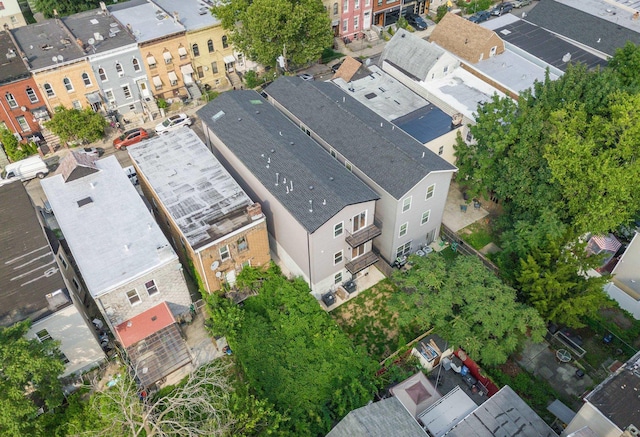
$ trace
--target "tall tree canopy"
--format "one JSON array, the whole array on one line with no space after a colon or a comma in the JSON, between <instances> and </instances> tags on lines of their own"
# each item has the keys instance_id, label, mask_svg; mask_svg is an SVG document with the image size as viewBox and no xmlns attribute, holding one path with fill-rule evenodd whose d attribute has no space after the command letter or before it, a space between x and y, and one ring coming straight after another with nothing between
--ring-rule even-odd
<instances>
[{"instance_id":1,"label":"tall tree canopy","mask_svg":"<svg viewBox=\"0 0 640 437\"><path fill-rule=\"evenodd\" d=\"M62 107L57 107L51 120L45 123L46 127L59 136L62 141L78 141L82 143L89 143L98 140L104 136L107 123L106 119L99 113L94 112L88 108L81 110L75 109L69 109Z\"/></svg>"},{"instance_id":2,"label":"tall tree canopy","mask_svg":"<svg viewBox=\"0 0 640 437\"><path fill-rule=\"evenodd\" d=\"M64 372L64 366L57 349L57 343L53 341L47 341L41 342L35 339L28 340L24 337L30 326L28 322L22 322L7 328L0 328L0 435L11 436L42 435L42 421L36 420L37 412L42 405L51 410L60 405L63 399L61 385L58 378Z\"/></svg>"},{"instance_id":3,"label":"tall tree canopy","mask_svg":"<svg viewBox=\"0 0 640 437\"><path fill-rule=\"evenodd\" d=\"M212 8L212 13L221 19L223 27L230 31L230 39L237 49L256 61L264 65L275 65L276 59L282 55L294 65L302 65L318 60L323 50L332 45L333 38L329 17L320 0L227 0Z\"/></svg>"},{"instance_id":4,"label":"tall tree canopy","mask_svg":"<svg viewBox=\"0 0 640 437\"><path fill-rule=\"evenodd\" d=\"M458 256L447 265L440 253L426 257L411 257L412 267L407 273L401 272L394 277L401 291L393 297L392 305L401 315L398 321L401 325L413 319L420 322L425 330L432 327L453 345L464 349L475 359L486 365L497 365L506 362L508 356L518 348L527 335L534 341L542 341L546 325L536 310L516 301L516 292L487 270L475 256Z\"/></svg>"},{"instance_id":5,"label":"tall tree canopy","mask_svg":"<svg viewBox=\"0 0 640 437\"><path fill-rule=\"evenodd\" d=\"M99 7L99 0L35 0L35 7L36 11L43 13L46 19L54 17L54 10L56 10L59 16L65 16Z\"/></svg>"},{"instance_id":6,"label":"tall tree canopy","mask_svg":"<svg viewBox=\"0 0 640 437\"><path fill-rule=\"evenodd\" d=\"M307 284L300 279L290 281L281 275L277 266L265 271L245 267L239 276L237 285L241 288L248 287L258 291L258 295L245 300L242 309L230 303L216 302L213 308L214 330L225 334L251 386L256 388L259 397L264 397L274 404L277 410L290 418L280 428L280 435L325 435L335 421L371 400L376 389L375 373L379 366L366 355L363 348L354 345L310 294Z\"/></svg>"}]
</instances>

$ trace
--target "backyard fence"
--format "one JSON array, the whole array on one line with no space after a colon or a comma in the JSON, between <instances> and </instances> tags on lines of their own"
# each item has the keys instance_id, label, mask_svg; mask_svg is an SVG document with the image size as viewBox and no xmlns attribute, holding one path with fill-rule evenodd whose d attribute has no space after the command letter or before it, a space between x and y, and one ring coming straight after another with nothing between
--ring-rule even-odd
<instances>
[{"instance_id":1,"label":"backyard fence","mask_svg":"<svg viewBox=\"0 0 640 437\"><path fill-rule=\"evenodd\" d=\"M442 223L441 228L441 235L444 239L449 241L453 245L455 242L455 250L460 252L466 255L475 256L479 258L485 266L488 269L496 275L499 275L499 268L491 261L481 253L465 242L464 239L455 232Z\"/></svg>"}]
</instances>

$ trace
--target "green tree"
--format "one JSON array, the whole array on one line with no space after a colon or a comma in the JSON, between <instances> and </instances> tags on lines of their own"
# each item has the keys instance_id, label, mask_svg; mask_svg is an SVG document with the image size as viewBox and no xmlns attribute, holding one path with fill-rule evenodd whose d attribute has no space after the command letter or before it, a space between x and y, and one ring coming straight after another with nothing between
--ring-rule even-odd
<instances>
[{"instance_id":1,"label":"green tree","mask_svg":"<svg viewBox=\"0 0 640 437\"><path fill-rule=\"evenodd\" d=\"M13 134L13 133L6 129L2 129L0 132L0 140L8 157L14 162L25 158L28 156L27 152L20 147L20 144Z\"/></svg>"},{"instance_id":2,"label":"green tree","mask_svg":"<svg viewBox=\"0 0 640 437\"><path fill-rule=\"evenodd\" d=\"M350 411L367 403L377 389L375 382L376 363L367 356L363 348L354 345L310 294L307 284L300 279L290 280L282 276L276 266L265 271L246 267L238 277L237 286L256 289L259 294L244 301L240 321L235 315L221 320L231 320L231 328L216 327L224 331L217 334L225 334L243 372L259 398L264 398L274 405L276 410L290 419L280 425L279 435L325 435L334 423Z\"/></svg>"},{"instance_id":3,"label":"green tree","mask_svg":"<svg viewBox=\"0 0 640 437\"><path fill-rule=\"evenodd\" d=\"M608 65L616 74L624 85L631 87L637 90L640 86L640 47L629 41L628 40L624 47L616 49L613 57L609 60Z\"/></svg>"},{"instance_id":4,"label":"green tree","mask_svg":"<svg viewBox=\"0 0 640 437\"><path fill-rule=\"evenodd\" d=\"M35 0L35 9L44 14L45 18L50 18L54 17L54 10L56 10L59 16L65 16L99 7L99 0Z\"/></svg>"},{"instance_id":5,"label":"green tree","mask_svg":"<svg viewBox=\"0 0 640 437\"><path fill-rule=\"evenodd\" d=\"M25 339L30 326L30 322L21 322L7 328L0 328L0 435L7 436L41 435L42 421L36 418L38 410L41 405L48 409L53 409L61 404L63 399L61 385L58 378L64 372L64 365L59 356L56 342L52 341L41 342L35 339Z\"/></svg>"},{"instance_id":6,"label":"green tree","mask_svg":"<svg viewBox=\"0 0 640 437\"><path fill-rule=\"evenodd\" d=\"M329 18L320 0L228 0L212 8L212 13L221 19L222 26L230 32L230 39L236 48L254 60L264 65L275 65L277 58L282 55L287 61L297 66L317 61L325 48L332 45L333 37Z\"/></svg>"},{"instance_id":7,"label":"green tree","mask_svg":"<svg viewBox=\"0 0 640 437\"><path fill-rule=\"evenodd\" d=\"M545 323L536 310L516 301L516 292L487 270L476 257L466 256L458 256L448 265L443 262L439 253L428 257L412 257L413 268L406 273L397 274L394 278L402 292L397 293L390 305L408 314L399 323L408 320L412 317L422 323L425 330L432 327L453 345L461 347L465 350L476 360L486 365L498 365L506 362L508 356L520 346L527 336L536 342L542 341L545 330ZM426 278L425 286L421 286L419 278Z\"/></svg>"},{"instance_id":8,"label":"green tree","mask_svg":"<svg viewBox=\"0 0 640 437\"><path fill-rule=\"evenodd\" d=\"M78 141L82 143L89 143L95 141L104 137L107 121L102 115L87 108L82 110L74 109L69 109L62 107L57 107L51 120L45 123L46 127L59 136L61 140L66 142L73 141Z\"/></svg>"},{"instance_id":9,"label":"green tree","mask_svg":"<svg viewBox=\"0 0 640 437\"><path fill-rule=\"evenodd\" d=\"M610 280L606 276L594 277L585 274L589 269L597 267L600 263L602 257L592 256L587 256L584 243L567 246L563 246L552 240L543 250L537 249L521 261L521 268L518 280L519 286L525 295L527 300L540 314L544 319L562 325L577 328L585 326L584 320L588 317L596 317L599 309L612 305L602 287Z\"/></svg>"}]
</instances>

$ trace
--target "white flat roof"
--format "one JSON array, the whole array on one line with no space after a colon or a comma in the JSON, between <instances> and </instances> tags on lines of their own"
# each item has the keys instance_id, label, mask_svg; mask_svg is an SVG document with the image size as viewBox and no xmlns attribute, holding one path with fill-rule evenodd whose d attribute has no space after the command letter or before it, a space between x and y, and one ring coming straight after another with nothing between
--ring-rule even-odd
<instances>
[{"instance_id":1,"label":"white flat roof","mask_svg":"<svg viewBox=\"0 0 640 437\"><path fill-rule=\"evenodd\" d=\"M421 85L439 99L461 113L466 117L472 120L476 120L473 114L477 111L478 104L482 102L486 102L490 101L493 95L497 94L501 97L505 97L505 94L470 73L460 67L456 67L452 73L440 79L435 79L419 83Z\"/></svg>"},{"instance_id":2,"label":"white flat roof","mask_svg":"<svg viewBox=\"0 0 640 437\"><path fill-rule=\"evenodd\" d=\"M472 66L489 77L515 93L519 93L532 87L535 81L544 82L546 69L507 49L503 53L484 60ZM550 73L550 79L555 80L560 76Z\"/></svg>"},{"instance_id":3,"label":"white flat roof","mask_svg":"<svg viewBox=\"0 0 640 437\"><path fill-rule=\"evenodd\" d=\"M347 83L341 78L336 78L331 81L357 100L382 117L389 121L394 120L423 107L429 104L429 102L409 89L392 76L385 72L377 66L372 65L367 68L371 71L371 74L357 80ZM371 93L375 93L377 98L371 98ZM381 88L385 90L383 93L380 92Z\"/></svg>"},{"instance_id":4,"label":"white flat roof","mask_svg":"<svg viewBox=\"0 0 640 437\"><path fill-rule=\"evenodd\" d=\"M418 418L433 437L441 437L451 430L457 424L478 407L475 403L461 388L457 386L418 416Z\"/></svg>"},{"instance_id":5,"label":"white flat roof","mask_svg":"<svg viewBox=\"0 0 640 437\"><path fill-rule=\"evenodd\" d=\"M173 8L166 12L149 2L150 3L134 4L131 7L117 8L110 9L113 16L124 26L130 25L135 38L137 42L143 42L180 32L185 31L185 27L181 24L176 22L171 14L173 12Z\"/></svg>"},{"instance_id":6,"label":"white flat roof","mask_svg":"<svg viewBox=\"0 0 640 437\"><path fill-rule=\"evenodd\" d=\"M190 31L217 25L221 23L219 19L211 14L210 10L210 6L203 2L198 0L153 0L168 13L178 12L180 21L185 28Z\"/></svg>"},{"instance_id":7,"label":"white flat roof","mask_svg":"<svg viewBox=\"0 0 640 437\"><path fill-rule=\"evenodd\" d=\"M632 17L636 11L640 12L640 1L636 0L554 0L557 2L613 23L640 33L640 20L634 20Z\"/></svg>"},{"instance_id":8,"label":"white flat roof","mask_svg":"<svg viewBox=\"0 0 640 437\"><path fill-rule=\"evenodd\" d=\"M250 223L251 219L246 212L246 208L253 203L249 197L193 131L186 126L174 131L137 144L128 148L129 154L151 186L153 190L170 214L191 246L196 249Z\"/></svg>"},{"instance_id":9,"label":"white flat roof","mask_svg":"<svg viewBox=\"0 0 640 437\"><path fill-rule=\"evenodd\" d=\"M100 170L66 183L61 173L41 180L42 186L89 290L93 297L97 297L150 271L173 260L177 260L177 256L114 155L96 161L95 166ZM84 205L79 207L79 201L90 198Z\"/></svg>"}]
</instances>

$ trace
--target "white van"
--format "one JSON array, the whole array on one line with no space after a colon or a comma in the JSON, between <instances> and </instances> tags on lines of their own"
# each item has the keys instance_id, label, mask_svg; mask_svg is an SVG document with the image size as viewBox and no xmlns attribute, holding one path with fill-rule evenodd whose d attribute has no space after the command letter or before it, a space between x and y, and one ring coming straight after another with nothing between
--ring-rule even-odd
<instances>
[{"instance_id":1,"label":"white van","mask_svg":"<svg viewBox=\"0 0 640 437\"><path fill-rule=\"evenodd\" d=\"M38 156L33 156L17 162L9 164L6 166L0 177L1 178L0 183L1 184L17 179L24 181L32 179L36 177L40 179L44 178L49 172L48 168L44 161Z\"/></svg>"}]
</instances>

